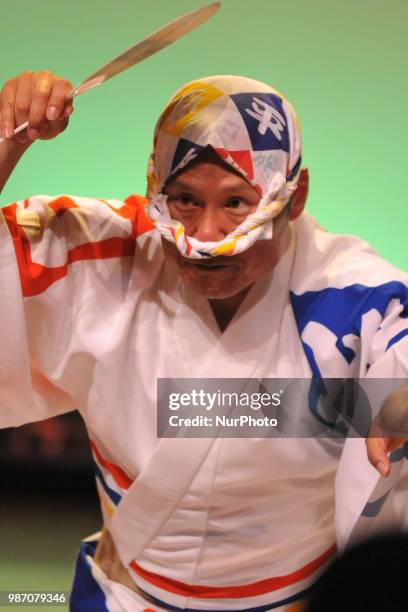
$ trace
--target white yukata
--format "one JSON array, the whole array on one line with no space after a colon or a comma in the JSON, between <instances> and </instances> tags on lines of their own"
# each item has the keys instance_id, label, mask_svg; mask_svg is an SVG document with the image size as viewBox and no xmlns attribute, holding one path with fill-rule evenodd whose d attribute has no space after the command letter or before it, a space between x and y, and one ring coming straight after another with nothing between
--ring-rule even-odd
<instances>
[{"instance_id":1,"label":"white yukata","mask_svg":"<svg viewBox=\"0 0 408 612\"><path fill-rule=\"evenodd\" d=\"M144 198L132 196L124 202L68 196L38 196L3 207L0 229L0 274L2 355L0 363L1 427L10 427L79 409L89 434L104 521L111 532L120 557L141 594L108 579L92 559L97 535L82 546L70 610L98 612L188 610L292 610L341 545L380 524L407 526L407 446L392 453L392 474L384 480L368 462L364 439L350 438L345 441L307 438L265 439L156 439L156 378L244 378L373 377L406 378L408 374L408 276L375 254L365 242L352 236L327 234L307 212L291 223L291 243L275 270L255 283L224 333L220 333L207 300L184 288L165 263L158 233L144 215Z\"/></svg>"}]
</instances>

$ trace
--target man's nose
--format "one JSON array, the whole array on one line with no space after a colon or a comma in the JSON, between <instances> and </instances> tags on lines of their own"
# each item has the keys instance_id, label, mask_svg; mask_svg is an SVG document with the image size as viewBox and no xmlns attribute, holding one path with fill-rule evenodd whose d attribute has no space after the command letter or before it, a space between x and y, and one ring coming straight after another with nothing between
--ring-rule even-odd
<instances>
[{"instance_id":1,"label":"man's nose","mask_svg":"<svg viewBox=\"0 0 408 612\"><path fill-rule=\"evenodd\" d=\"M218 211L210 210L203 210L196 220L191 229L191 234L189 231L189 235L202 242L216 242L223 239L228 234L228 230L226 221Z\"/></svg>"}]
</instances>

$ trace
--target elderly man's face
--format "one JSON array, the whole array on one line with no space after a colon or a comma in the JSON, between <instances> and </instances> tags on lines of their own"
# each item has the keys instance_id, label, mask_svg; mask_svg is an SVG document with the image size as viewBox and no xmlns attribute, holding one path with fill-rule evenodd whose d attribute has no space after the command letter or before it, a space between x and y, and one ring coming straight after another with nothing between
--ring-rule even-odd
<instances>
[{"instance_id":1,"label":"elderly man's face","mask_svg":"<svg viewBox=\"0 0 408 612\"><path fill-rule=\"evenodd\" d=\"M250 214L256 210L260 197L256 190L240 175L227 167L215 154L213 158L201 160L190 165L167 185L164 191L168 194L168 205L172 218L182 222L186 230L186 234L202 241L219 241L234 229ZM198 260L184 258L175 245L163 238L162 242L165 255L178 270L185 282L204 298L222 300L244 292L256 281L275 266L281 257L288 243L289 211L285 208L279 216L274 219L273 238L269 240L258 240L247 250L234 256L219 256Z\"/></svg>"}]
</instances>

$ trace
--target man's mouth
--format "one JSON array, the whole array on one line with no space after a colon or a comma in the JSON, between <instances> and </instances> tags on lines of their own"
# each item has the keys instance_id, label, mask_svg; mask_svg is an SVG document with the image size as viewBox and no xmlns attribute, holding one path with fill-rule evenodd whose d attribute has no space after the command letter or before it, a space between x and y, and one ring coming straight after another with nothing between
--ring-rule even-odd
<instances>
[{"instance_id":1,"label":"man's mouth","mask_svg":"<svg viewBox=\"0 0 408 612\"><path fill-rule=\"evenodd\" d=\"M192 264L200 269L207 270L214 270L221 269L227 267L227 264L199 263Z\"/></svg>"},{"instance_id":2,"label":"man's mouth","mask_svg":"<svg viewBox=\"0 0 408 612\"><path fill-rule=\"evenodd\" d=\"M200 261L202 260L196 261L189 260L185 262L186 265L191 266L200 270L207 271L211 271L220 270L225 268L231 264L226 263L222 263L211 261Z\"/></svg>"}]
</instances>

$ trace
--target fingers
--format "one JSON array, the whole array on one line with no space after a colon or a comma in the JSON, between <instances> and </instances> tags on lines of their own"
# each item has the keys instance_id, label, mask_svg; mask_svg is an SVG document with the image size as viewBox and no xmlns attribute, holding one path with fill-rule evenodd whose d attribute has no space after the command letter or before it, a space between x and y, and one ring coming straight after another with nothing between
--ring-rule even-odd
<instances>
[{"instance_id":1,"label":"fingers","mask_svg":"<svg viewBox=\"0 0 408 612\"><path fill-rule=\"evenodd\" d=\"M61 78L46 70L37 73L25 71L18 76L6 82L0 93L0 135L5 138L13 137L17 142L26 143L38 138L45 139L53 138L65 129L68 123L68 119L73 110L72 100L67 100L67 95L72 88L71 82ZM28 129L13 136L14 129L28 120Z\"/></svg>"},{"instance_id":2,"label":"fingers","mask_svg":"<svg viewBox=\"0 0 408 612\"><path fill-rule=\"evenodd\" d=\"M379 472L383 476L388 476L391 469L391 463L388 454L394 450L402 446L408 440L405 438L386 435L381 425L381 419L379 414L374 419L366 439L367 455L370 462Z\"/></svg>"},{"instance_id":3,"label":"fingers","mask_svg":"<svg viewBox=\"0 0 408 612\"><path fill-rule=\"evenodd\" d=\"M29 138L33 140L38 137L41 125L46 117L46 112L53 88L53 77L50 72L46 71L38 73L35 79L32 92L32 98L30 107L28 120L29 120L28 134Z\"/></svg>"},{"instance_id":4,"label":"fingers","mask_svg":"<svg viewBox=\"0 0 408 612\"><path fill-rule=\"evenodd\" d=\"M17 81L15 105L15 128L25 122L28 118L31 100L33 79L33 73L30 71L25 71ZM16 141L23 144L28 141L27 131L25 130L15 136Z\"/></svg>"},{"instance_id":5,"label":"fingers","mask_svg":"<svg viewBox=\"0 0 408 612\"><path fill-rule=\"evenodd\" d=\"M12 136L14 128L14 111L16 92L16 84L13 78L5 83L0 95L1 130L1 134L3 138L9 138Z\"/></svg>"},{"instance_id":6,"label":"fingers","mask_svg":"<svg viewBox=\"0 0 408 612\"><path fill-rule=\"evenodd\" d=\"M377 437L369 437L366 439L367 455L370 462L379 472L383 476L385 477L389 475L391 467L389 458L387 453L389 442L389 438Z\"/></svg>"},{"instance_id":7,"label":"fingers","mask_svg":"<svg viewBox=\"0 0 408 612\"><path fill-rule=\"evenodd\" d=\"M44 71L38 74L33 87L32 102L30 110L28 134L30 138L40 137L42 139L49 139L53 138L64 130L68 124L68 118L73 111L72 100L67 100L67 93L72 90L72 85L68 80L57 77L48 71Z\"/></svg>"},{"instance_id":8,"label":"fingers","mask_svg":"<svg viewBox=\"0 0 408 612\"><path fill-rule=\"evenodd\" d=\"M390 461L387 453L389 449L391 437L385 437L385 436L380 424L380 419L378 414L374 419L366 439L367 455L370 462L379 472L383 476L388 476L390 469Z\"/></svg>"},{"instance_id":9,"label":"fingers","mask_svg":"<svg viewBox=\"0 0 408 612\"><path fill-rule=\"evenodd\" d=\"M68 108L72 109L72 105L71 100L67 101L66 97L68 93L72 88L70 82L66 80L60 79L55 82L48 103L46 114L46 118L51 121L61 117ZM64 116L67 116L66 112Z\"/></svg>"}]
</instances>

